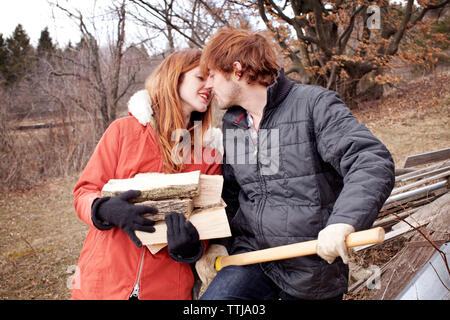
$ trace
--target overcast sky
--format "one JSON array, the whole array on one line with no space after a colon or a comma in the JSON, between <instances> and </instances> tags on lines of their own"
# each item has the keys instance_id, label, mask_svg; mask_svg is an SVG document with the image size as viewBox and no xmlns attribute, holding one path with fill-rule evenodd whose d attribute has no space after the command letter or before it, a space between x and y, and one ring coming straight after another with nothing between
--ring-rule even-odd
<instances>
[{"instance_id":1,"label":"overcast sky","mask_svg":"<svg viewBox=\"0 0 450 320\"><path fill-rule=\"evenodd\" d=\"M48 2L54 3L57 1L64 7L73 11L74 6L82 11L84 17L95 17L96 26L100 33L102 28L111 30L111 23L102 15L103 9L111 4L111 0L6 0L0 0L0 32L5 38L10 36L17 25L21 23L30 38L33 45L36 46L42 30L47 27L54 42L57 42L60 47L64 47L70 41L74 44L80 40L80 33L76 22L68 18L66 14ZM138 42L139 36L139 30L130 23L126 24L128 42ZM99 41L107 41L108 35L104 33L102 34L96 34Z\"/></svg>"},{"instance_id":2,"label":"overcast sky","mask_svg":"<svg viewBox=\"0 0 450 320\"><path fill-rule=\"evenodd\" d=\"M63 46L70 40L77 42L80 36L74 23L55 10L53 10L46 0L0 0L0 32L5 37L9 37L20 22L30 38L33 45L36 45L42 30L47 26L53 39ZM81 0L80 3L88 3L90 0Z\"/></svg>"},{"instance_id":3,"label":"overcast sky","mask_svg":"<svg viewBox=\"0 0 450 320\"><path fill-rule=\"evenodd\" d=\"M53 40L58 43L60 47L64 47L70 41L74 44L80 40L81 35L76 22L68 18L66 14L59 9L49 4L48 0L0 0L0 32L5 38L10 36L19 22L22 25L30 38L32 44L36 46L42 30L47 26ZM105 17L100 15L102 12L102 8L111 4L111 0L58 0L61 6L70 9L76 8L81 10L83 16L88 17L94 16L97 28L100 30L102 25L112 25L104 20ZM131 37L131 32L126 35ZM102 36L103 39L108 36ZM95 12L93 9L95 4ZM56 0L50 2L56 2Z\"/></svg>"}]
</instances>

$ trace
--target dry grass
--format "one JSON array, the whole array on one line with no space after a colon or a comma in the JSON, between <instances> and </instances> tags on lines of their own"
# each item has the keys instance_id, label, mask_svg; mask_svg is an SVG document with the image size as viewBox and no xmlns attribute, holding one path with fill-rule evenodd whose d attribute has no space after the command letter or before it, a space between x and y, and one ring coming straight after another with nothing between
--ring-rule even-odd
<instances>
[{"instance_id":1,"label":"dry grass","mask_svg":"<svg viewBox=\"0 0 450 320\"><path fill-rule=\"evenodd\" d=\"M1 124L0 129L0 180L2 180L0 191L22 190L31 188L42 179L63 176L77 172L85 166L98 140L95 130L95 123L84 121L71 122L69 117L64 120L55 113L53 118L24 119L20 122L8 121L6 126ZM58 127L37 129L17 130L12 129L20 125L34 125L59 123Z\"/></svg>"},{"instance_id":2,"label":"dry grass","mask_svg":"<svg viewBox=\"0 0 450 320\"><path fill-rule=\"evenodd\" d=\"M0 284L0 299L70 299L70 293L66 283L71 274L67 272L77 261L88 228L78 219L73 208L73 201L72 190L76 182L76 177L66 177L52 180L25 192L13 192L0 194Z\"/></svg>"},{"instance_id":3,"label":"dry grass","mask_svg":"<svg viewBox=\"0 0 450 320\"><path fill-rule=\"evenodd\" d=\"M405 243L411 235L413 233L408 233L405 235L392 240L356 253L351 254L349 287L358 280L352 277L353 272L358 273L359 270L366 270L370 271L374 266L381 268L387 263L403 248ZM344 300L366 300L370 289L367 286L365 280L360 290L355 291L344 295ZM376 290L374 287L372 290Z\"/></svg>"},{"instance_id":4,"label":"dry grass","mask_svg":"<svg viewBox=\"0 0 450 320\"><path fill-rule=\"evenodd\" d=\"M397 168L403 166L407 156L450 147L450 132L449 128L450 108L450 73L445 73L438 76L432 75L410 83L406 86L394 90L380 100L366 103L360 109L353 111L354 115L370 129L388 148L392 154Z\"/></svg>"},{"instance_id":5,"label":"dry grass","mask_svg":"<svg viewBox=\"0 0 450 320\"><path fill-rule=\"evenodd\" d=\"M88 228L78 219L73 208L72 191L78 176L68 176L47 181L29 191L0 193L0 299L67 299L71 296L66 284L71 274L67 272L76 264ZM427 79L411 84L406 89L395 90L378 102L355 111L354 114L371 129L378 138L386 144L394 156L397 166L402 166L407 155L429 151L450 146L450 133L448 128L450 93L447 85L450 81L449 76L443 76L436 79ZM356 257L363 266L376 265L381 266L393 256L401 247L401 242L393 242L367 251ZM345 297L349 299L364 299L364 290L356 295Z\"/></svg>"}]
</instances>

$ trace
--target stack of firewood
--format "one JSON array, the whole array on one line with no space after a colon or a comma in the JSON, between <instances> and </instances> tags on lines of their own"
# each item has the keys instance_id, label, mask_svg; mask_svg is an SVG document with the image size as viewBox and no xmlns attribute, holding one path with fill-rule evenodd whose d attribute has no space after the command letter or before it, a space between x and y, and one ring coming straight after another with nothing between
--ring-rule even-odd
<instances>
[{"instance_id":1,"label":"stack of firewood","mask_svg":"<svg viewBox=\"0 0 450 320\"><path fill-rule=\"evenodd\" d=\"M141 196L130 201L138 205L146 205L155 206L158 210L158 214L144 215L148 219L155 221L155 233L136 231L137 236L143 244L147 246L152 253L156 253L167 244L165 216L171 212L177 212L184 215L198 230L200 239L207 239L227 237L231 234L225 210L225 205L221 197L224 178L220 175L208 175L200 174L200 170L186 173L173 174L153 173L141 173L130 179L111 179L102 189L102 196L114 196L129 190L141 190Z\"/></svg>"},{"instance_id":2,"label":"stack of firewood","mask_svg":"<svg viewBox=\"0 0 450 320\"><path fill-rule=\"evenodd\" d=\"M385 246L389 241L403 237L406 242L398 255L381 267L379 272L375 273L359 264L350 263L350 278L352 282L348 289L348 293L356 293L377 277L381 276L392 267L392 261L403 252L409 250L409 239L421 239L422 250L432 250L428 253L432 254L434 249L427 239L422 236L421 230L428 229L428 225L447 216L450 198L450 148L422 154L409 156L406 160L404 168L396 168L395 186L387 200L380 211L378 218L374 222L373 227L383 227L386 232L384 243L377 246ZM421 265L415 265L417 261L424 262L408 254L405 259L410 259L409 263L420 269ZM354 248L355 253L378 245L367 245ZM449 233L450 225L444 225L439 227ZM433 227L425 233L433 233L437 227ZM385 294L392 297L394 292ZM445 238L441 233L438 237ZM399 290L395 290L396 295Z\"/></svg>"},{"instance_id":3,"label":"stack of firewood","mask_svg":"<svg viewBox=\"0 0 450 320\"><path fill-rule=\"evenodd\" d=\"M395 181L395 186L383 207L374 226L379 226L396 229L400 226L406 227L404 222L399 224L399 220L406 218L410 221L414 219L414 215L420 218L416 213L424 206L434 201L449 191L450 187L449 183L450 173L450 148L436 151L423 154L410 156L406 159L402 174L396 176ZM420 168L414 166L426 165ZM428 223L425 219L422 223Z\"/></svg>"}]
</instances>

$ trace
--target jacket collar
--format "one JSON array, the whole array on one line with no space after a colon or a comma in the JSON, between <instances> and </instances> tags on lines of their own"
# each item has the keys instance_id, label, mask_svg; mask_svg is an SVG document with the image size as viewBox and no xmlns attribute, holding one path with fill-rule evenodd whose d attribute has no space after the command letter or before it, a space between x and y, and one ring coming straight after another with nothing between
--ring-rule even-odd
<instances>
[{"instance_id":1,"label":"jacket collar","mask_svg":"<svg viewBox=\"0 0 450 320\"><path fill-rule=\"evenodd\" d=\"M145 90L140 90L134 94L133 94L128 103L128 111L129 115L134 117L141 125L145 127L149 124L153 129L156 128L156 124L155 119L153 116L153 111L150 97L148 94L147 90L143 89ZM223 155L222 133L220 129L211 127L204 133L203 138L203 147L210 147L219 150ZM201 114L196 112L192 116L192 120L201 119Z\"/></svg>"},{"instance_id":2,"label":"jacket collar","mask_svg":"<svg viewBox=\"0 0 450 320\"><path fill-rule=\"evenodd\" d=\"M289 93L295 83L287 78L284 72L284 68L281 68L278 73L278 75L273 84L267 88L267 95L268 93L266 108L270 109L276 107L283 102Z\"/></svg>"},{"instance_id":3,"label":"jacket collar","mask_svg":"<svg viewBox=\"0 0 450 320\"><path fill-rule=\"evenodd\" d=\"M281 68L278 72L277 78L276 78L274 83L267 88L267 103L264 109L273 109L282 103L289 93L295 83L287 78L284 72L284 68ZM247 128L247 123L248 123L246 110L239 106L234 106L228 109L223 118L224 122L232 123L237 126L241 128Z\"/></svg>"},{"instance_id":4,"label":"jacket collar","mask_svg":"<svg viewBox=\"0 0 450 320\"><path fill-rule=\"evenodd\" d=\"M128 102L128 114L136 118L141 125L145 126L149 123L153 125L152 121L154 120L150 97L146 89L140 90L135 93L131 97Z\"/></svg>"}]
</instances>

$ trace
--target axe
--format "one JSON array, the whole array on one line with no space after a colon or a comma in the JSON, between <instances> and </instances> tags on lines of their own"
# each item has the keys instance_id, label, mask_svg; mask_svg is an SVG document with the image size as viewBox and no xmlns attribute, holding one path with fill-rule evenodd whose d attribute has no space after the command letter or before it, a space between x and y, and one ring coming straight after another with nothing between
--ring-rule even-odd
<instances>
[{"instance_id":1,"label":"axe","mask_svg":"<svg viewBox=\"0 0 450 320\"><path fill-rule=\"evenodd\" d=\"M218 271L225 267L232 265L245 265L265 262L316 254L317 240L312 240L310 241L302 242L249 252L227 256L217 256L215 263L215 269ZM385 232L382 227L378 227L362 231L352 233L347 236L345 241L348 248L362 245L383 243Z\"/></svg>"}]
</instances>

